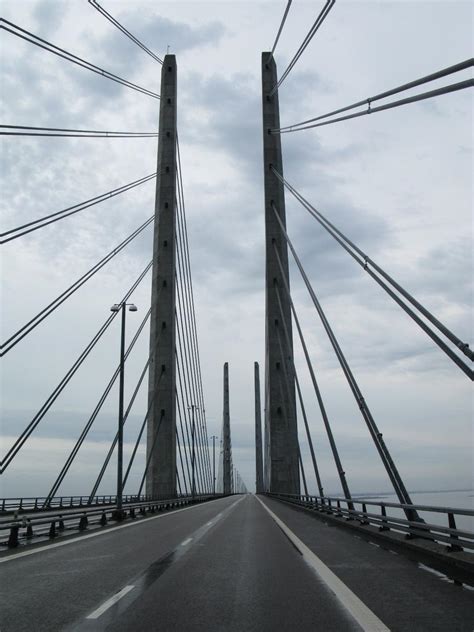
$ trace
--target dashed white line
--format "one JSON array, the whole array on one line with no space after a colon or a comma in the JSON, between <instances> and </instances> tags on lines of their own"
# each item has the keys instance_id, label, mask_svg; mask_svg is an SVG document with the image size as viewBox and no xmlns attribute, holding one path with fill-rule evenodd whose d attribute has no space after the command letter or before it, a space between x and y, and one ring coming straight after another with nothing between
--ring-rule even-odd
<instances>
[{"instance_id":1,"label":"dashed white line","mask_svg":"<svg viewBox=\"0 0 474 632\"><path fill-rule=\"evenodd\" d=\"M121 590L106 601L98 608L85 618L88 619L97 619L113 605L117 602L135 587L132 585L128 585Z\"/></svg>"},{"instance_id":2,"label":"dashed white line","mask_svg":"<svg viewBox=\"0 0 474 632\"><path fill-rule=\"evenodd\" d=\"M174 514L193 509L205 506L201 504L193 505L161 514L157 516L153 516L106 529L106 530L93 533L68 539L64 541L37 547L31 550L20 552L16 554L10 555L0 558L0 564L4 563L23 557L46 551L50 551L59 547L66 546L73 543L104 535L109 534L117 530L127 528L144 524L151 520L162 519ZM215 516L217 517L221 516L222 512Z\"/></svg>"},{"instance_id":3,"label":"dashed white line","mask_svg":"<svg viewBox=\"0 0 474 632\"><path fill-rule=\"evenodd\" d=\"M191 542L192 540L192 538L188 538L180 544L182 545L180 546L185 546Z\"/></svg>"},{"instance_id":4,"label":"dashed white line","mask_svg":"<svg viewBox=\"0 0 474 632\"><path fill-rule=\"evenodd\" d=\"M305 560L334 594L340 602L343 607L347 610L365 632L390 632L390 630L347 586L304 544L265 504L257 495L258 500L280 528L299 551Z\"/></svg>"}]
</instances>

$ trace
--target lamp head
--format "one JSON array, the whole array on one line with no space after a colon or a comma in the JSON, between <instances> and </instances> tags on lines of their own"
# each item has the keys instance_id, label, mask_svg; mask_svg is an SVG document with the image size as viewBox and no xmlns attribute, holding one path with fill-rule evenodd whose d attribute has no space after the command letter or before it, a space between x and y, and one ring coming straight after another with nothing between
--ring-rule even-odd
<instances>
[{"instance_id":1,"label":"lamp head","mask_svg":"<svg viewBox=\"0 0 474 632\"><path fill-rule=\"evenodd\" d=\"M122 307L118 304L114 304L110 309L111 310L109 311L116 312L120 311L120 307Z\"/></svg>"},{"instance_id":2,"label":"lamp head","mask_svg":"<svg viewBox=\"0 0 474 632\"><path fill-rule=\"evenodd\" d=\"M134 312L138 311L138 309L135 304L130 304L128 309L130 310L128 311Z\"/></svg>"}]
</instances>

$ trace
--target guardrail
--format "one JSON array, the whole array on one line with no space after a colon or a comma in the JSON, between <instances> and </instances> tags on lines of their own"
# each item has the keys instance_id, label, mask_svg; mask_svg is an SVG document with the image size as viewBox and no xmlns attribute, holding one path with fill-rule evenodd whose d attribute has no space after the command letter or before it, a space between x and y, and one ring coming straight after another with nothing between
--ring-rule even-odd
<instances>
[{"instance_id":1,"label":"guardrail","mask_svg":"<svg viewBox=\"0 0 474 632\"><path fill-rule=\"evenodd\" d=\"M67 512L52 512L49 507L47 511L42 512L38 511L31 516L24 514L10 518L0 518L0 544L9 548L15 548L20 545L20 540L30 541L34 537L46 537L53 539L66 530L85 531L91 524L103 527L111 520L117 521L116 504L106 504L101 507L97 506L91 506L84 508L80 511L69 510L69 505L66 505ZM214 495L184 496L168 499L148 499L135 502L124 502L119 521L127 518L136 519L138 514L143 515L208 501L224 497L223 493Z\"/></svg>"},{"instance_id":2,"label":"guardrail","mask_svg":"<svg viewBox=\"0 0 474 632\"><path fill-rule=\"evenodd\" d=\"M357 521L362 525L372 525L380 531L392 531L405 534L409 538L421 538L446 545L450 551L461 551L465 550L474 551L474 532L464 530L456 528L456 516L469 516L474 517L474 510L413 504L409 505L387 502L374 501L362 498L345 499L347 498L266 493L267 496L291 503L319 513L331 515L350 521ZM444 514L446 519L446 526L420 521L412 521L404 518L391 515L386 511L394 508L399 510L414 509L419 513L427 512ZM371 507L378 508L371 511Z\"/></svg>"},{"instance_id":3,"label":"guardrail","mask_svg":"<svg viewBox=\"0 0 474 632\"><path fill-rule=\"evenodd\" d=\"M81 495L76 495L72 496L56 496L52 498L44 497L32 497L4 498L0 499L0 513L17 512L45 511L46 509L84 507L106 505L111 505L116 503L116 495L101 495L97 496ZM123 503L157 500L151 496L143 495L123 495ZM186 498L190 496L182 495L178 498Z\"/></svg>"}]
</instances>

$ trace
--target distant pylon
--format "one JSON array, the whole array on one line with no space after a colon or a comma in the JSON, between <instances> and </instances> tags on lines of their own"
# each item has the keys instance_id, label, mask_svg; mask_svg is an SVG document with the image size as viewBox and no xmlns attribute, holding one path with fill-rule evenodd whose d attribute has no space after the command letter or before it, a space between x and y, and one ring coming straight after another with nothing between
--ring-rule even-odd
<instances>
[{"instance_id":1,"label":"distant pylon","mask_svg":"<svg viewBox=\"0 0 474 632\"><path fill-rule=\"evenodd\" d=\"M231 494L233 490L232 462L231 449L230 415L229 396L229 369L227 361L224 365L223 394L223 430L222 434L223 442L223 494Z\"/></svg>"},{"instance_id":2,"label":"distant pylon","mask_svg":"<svg viewBox=\"0 0 474 632\"><path fill-rule=\"evenodd\" d=\"M255 444L256 466L256 492L261 494L264 490L263 481L263 466L262 443L261 416L260 382L259 373L259 366L258 362L254 362L254 369L255 393Z\"/></svg>"}]
</instances>

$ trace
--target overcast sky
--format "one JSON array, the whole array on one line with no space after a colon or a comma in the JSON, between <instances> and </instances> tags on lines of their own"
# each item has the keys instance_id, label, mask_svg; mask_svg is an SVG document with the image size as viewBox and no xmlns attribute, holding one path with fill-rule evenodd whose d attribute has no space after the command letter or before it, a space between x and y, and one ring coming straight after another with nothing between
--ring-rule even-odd
<instances>
[{"instance_id":1,"label":"overcast sky","mask_svg":"<svg viewBox=\"0 0 474 632\"><path fill-rule=\"evenodd\" d=\"M229 361L233 460L250 490L254 487L253 361L264 367L264 225L260 74L260 52L271 49L286 1L159 2L103 0L101 4L157 54L176 53L178 68L178 122L209 435L220 434L222 419L222 366ZM472 346L472 92L468 90L324 128L283 135L284 174L296 188L449 327ZM287 197L288 231L409 490L471 487L473 479L473 427L472 384L292 198ZM281 123L291 124L367 97L472 57L472 2L338 2L280 90ZM82 201L155 171L157 139L62 139L9 138L1 142L2 230ZM152 182L2 247L2 341L10 335L153 213L154 186ZM77 67L2 31L1 122L6 124L127 131L157 131L159 102ZM2 360L3 454L23 429L151 257L152 229L147 230ZM45 494L118 363L118 318L5 474L2 495ZM159 92L161 67L103 18L84 0L4 0L2 17L122 77ZM294 265L290 282L350 486L353 491L391 490L389 481ZM61 492L87 493L116 428L117 392L113 390ZM298 341L294 350L325 490L338 493L339 484ZM275 57L281 74L324 3L294 0ZM147 330L127 364L127 394L131 392L147 357ZM128 317L127 336L129 340L150 304L149 276L132 297L140 311ZM126 427L127 451L147 407L144 388ZM306 442L300 426L300 441L311 489L314 485ZM143 450L126 491L135 492L143 466ZM462 73L436 83L436 87L470 77ZM113 470L100 491L113 492Z\"/></svg>"}]
</instances>

